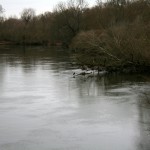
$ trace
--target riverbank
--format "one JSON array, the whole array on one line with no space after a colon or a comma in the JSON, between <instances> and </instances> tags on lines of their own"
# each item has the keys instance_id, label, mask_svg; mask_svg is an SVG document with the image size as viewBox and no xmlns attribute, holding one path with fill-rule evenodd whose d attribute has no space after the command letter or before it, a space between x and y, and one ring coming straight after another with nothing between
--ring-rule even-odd
<instances>
[{"instance_id":1,"label":"riverbank","mask_svg":"<svg viewBox=\"0 0 150 150\"><path fill-rule=\"evenodd\" d=\"M150 75L150 66L142 65L134 65L118 66L106 66L108 67L93 66L81 65L78 64L78 65L81 70L81 72L76 75L84 75L93 74L91 73L95 72L99 75L112 74L114 73L119 74L146 74Z\"/></svg>"},{"instance_id":2,"label":"riverbank","mask_svg":"<svg viewBox=\"0 0 150 150\"><path fill-rule=\"evenodd\" d=\"M80 72L82 76L86 74L86 71L88 71L88 73L93 71L93 70L99 73L100 72L106 72L110 74L113 73L133 74L138 74L136 73L143 74L150 74L150 65L145 63L141 64L128 62L127 63L123 63L119 62L120 61L114 63L112 60L112 59L107 58L107 63L102 57L98 57L95 63L95 65L92 60L94 57L90 55L87 54L86 56L82 55L82 57L79 57L79 55L81 55L82 50L80 53L76 53L73 51L69 49L64 50L68 52L69 52L72 58L73 55L73 60L72 64L73 66L77 66L85 73ZM15 46L20 47L20 46L25 48L29 46L38 47L36 46L51 48L49 47L63 48L62 45L57 45L53 46L49 45L37 44L34 43L25 45L23 44L18 44L14 42L6 41L0 41L0 46ZM95 57L97 55L96 51L95 53ZM97 63L99 60L99 64Z\"/></svg>"},{"instance_id":3,"label":"riverbank","mask_svg":"<svg viewBox=\"0 0 150 150\"><path fill-rule=\"evenodd\" d=\"M139 73L143 73L150 74L150 66L142 65L137 65L139 64L135 65L130 65L124 66L120 66L114 67L116 66L110 66L106 67L106 70L110 73L117 72L115 73L119 73L132 74L130 73L134 74Z\"/></svg>"},{"instance_id":4,"label":"riverbank","mask_svg":"<svg viewBox=\"0 0 150 150\"><path fill-rule=\"evenodd\" d=\"M135 28L135 24L134 23L129 25L127 24L120 25L119 27L117 26L103 30L92 30L81 32L73 39L71 44L70 47L74 52L75 57L78 64L82 66L87 66L90 68L96 68L96 70L105 70L109 72L135 73L145 73L150 72L150 50L149 52L150 44L149 31L148 24L146 25L138 24L138 28L136 30ZM143 26L145 26L145 30L143 30Z\"/></svg>"}]
</instances>

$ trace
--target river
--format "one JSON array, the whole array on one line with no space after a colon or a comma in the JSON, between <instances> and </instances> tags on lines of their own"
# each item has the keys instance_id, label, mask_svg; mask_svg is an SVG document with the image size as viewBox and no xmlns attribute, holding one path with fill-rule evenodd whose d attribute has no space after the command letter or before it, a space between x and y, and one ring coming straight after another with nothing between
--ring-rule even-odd
<instances>
[{"instance_id":1,"label":"river","mask_svg":"<svg viewBox=\"0 0 150 150\"><path fill-rule=\"evenodd\" d=\"M59 48L26 47L28 48L17 47L1 46L0 49L0 150L150 150L150 104L148 104L150 100L150 77L147 75L119 75L93 76L79 76L73 77L73 72L81 72L77 67L72 65L73 59L70 54Z\"/></svg>"}]
</instances>

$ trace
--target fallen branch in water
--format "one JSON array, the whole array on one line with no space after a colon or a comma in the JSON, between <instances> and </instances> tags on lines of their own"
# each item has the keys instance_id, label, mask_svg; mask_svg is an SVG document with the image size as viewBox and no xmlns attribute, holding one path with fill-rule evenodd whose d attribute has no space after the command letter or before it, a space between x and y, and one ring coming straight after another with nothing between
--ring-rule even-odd
<instances>
[{"instance_id":1,"label":"fallen branch in water","mask_svg":"<svg viewBox=\"0 0 150 150\"><path fill-rule=\"evenodd\" d=\"M84 75L84 76L90 74L92 74L92 72L83 72L76 74L74 71L73 75L75 76Z\"/></svg>"}]
</instances>

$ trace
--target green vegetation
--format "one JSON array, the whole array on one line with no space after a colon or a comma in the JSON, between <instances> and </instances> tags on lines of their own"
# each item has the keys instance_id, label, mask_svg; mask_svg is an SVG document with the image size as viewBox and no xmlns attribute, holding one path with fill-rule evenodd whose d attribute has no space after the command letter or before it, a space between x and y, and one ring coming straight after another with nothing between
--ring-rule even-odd
<instances>
[{"instance_id":1,"label":"green vegetation","mask_svg":"<svg viewBox=\"0 0 150 150\"><path fill-rule=\"evenodd\" d=\"M110 71L137 72L145 72L150 71L150 4L149 0L137 0L133 1L123 0L111 0L103 3L99 0L97 0L97 4L90 9L87 4L84 0L70 0L65 3L59 3L56 8L53 12L47 12L43 14L36 16L34 9L24 9L21 14L21 18L10 18L6 19L2 17L3 9L0 5L0 41L10 42L17 44L27 44L62 45L69 48L75 52L78 64L82 65L86 65L89 67L97 67L100 71L100 69L104 68Z\"/></svg>"}]
</instances>

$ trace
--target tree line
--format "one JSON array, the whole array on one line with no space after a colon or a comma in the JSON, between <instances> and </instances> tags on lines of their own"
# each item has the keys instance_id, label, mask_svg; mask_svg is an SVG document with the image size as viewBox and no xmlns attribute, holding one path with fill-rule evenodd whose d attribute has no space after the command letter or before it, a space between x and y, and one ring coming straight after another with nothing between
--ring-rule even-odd
<instances>
[{"instance_id":1,"label":"tree line","mask_svg":"<svg viewBox=\"0 0 150 150\"><path fill-rule=\"evenodd\" d=\"M56 45L62 45L71 49L77 54L76 57L79 64L93 66L127 66L143 65L150 66L150 4L149 0L109 0L104 3L100 0L96 0L96 5L92 7L88 7L87 1L82 0L70 0L66 2L59 2L53 12L46 12L40 15L35 15L34 9L30 8L22 10L20 19L11 17L7 19L2 17L3 9L4 8L0 7L0 41L7 41L12 42L18 44L33 44Z\"/></svg>"},{"instance_id":2,"label":"tree line","mask_svg":"<svg viewBox=\"0 0 150 150\"><path fill-rule=\"evenodd\" d=\"M31 8L24 9L21 13L21 15L19 19L14 17L11 17L7 19L0 17L2 18L0 22L0 41L6 41L13 42L19 44L48 44L52 45L54 44L61 43L65 46L69 46L73 37L84 28L81 28L81 21L83 22L82 17L85 10L83 9L87 9L87 5L85 1L83 0L70 0L67 2L61 2L57 4L53 12L46 12L43 14L37 15L35 14L35 10ZM0 14L2 14L3 10L2 6L1 8L0 6Z\"/></svg>"}]
</instances>

